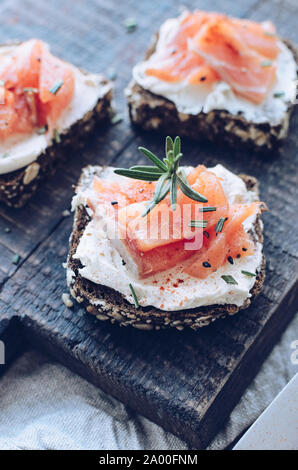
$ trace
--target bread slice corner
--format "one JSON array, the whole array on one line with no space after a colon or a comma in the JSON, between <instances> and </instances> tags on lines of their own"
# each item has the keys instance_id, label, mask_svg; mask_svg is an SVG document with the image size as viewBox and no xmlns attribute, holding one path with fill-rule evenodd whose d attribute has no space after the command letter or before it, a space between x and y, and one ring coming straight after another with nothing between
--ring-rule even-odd
<instances>
[{"instance_id":1,"label":"bread slice corner","mask_svg":"<svg viewBox=\"0 0 298 470\"><path fill-rule=\"evenodd\" d=\"M132 326L141 330L158 330L170 327L180 330L187 328L195 330L209 324L217 319L236 314L239 310L247 308L261 290L265 277L265 257L263 256L261 268L256 277L255 283L250 292L251 295L241 307L232 304L220 305L211 305L191 309L167 312L150 306L136 308L131 304L118 292L108 287L96 284L82 277L78 271L82 266L79 260L74 258L78 244L87 224L91 220L84 205L77 205L74 215L73 230L71 236L66 269L67 273L67 283L72 297L84 307L87 312L95 316L100 320L120 323L123 326ZM88 166L83 171L77 188L88 187L94 175L100 176L103 167L95 166ZM253 241L263 243L263 224L258 216L251 234ZM255 178L247 175L239 175L245 183L248 190L253 191L258 195L258 183Z\"/></svg>"}]
</instances>

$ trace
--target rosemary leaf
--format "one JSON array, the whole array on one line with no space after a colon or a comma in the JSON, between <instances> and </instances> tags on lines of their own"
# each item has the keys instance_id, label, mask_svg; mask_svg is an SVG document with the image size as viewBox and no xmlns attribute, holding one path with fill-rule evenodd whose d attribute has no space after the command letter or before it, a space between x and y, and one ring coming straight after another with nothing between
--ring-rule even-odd
<instances>
[{"instance_id":1,"label":"rosemary leaf","mask_svg":"<svg viewBox=\"0 0 298 470\"><path fill-rule=\"evenodd\" d=\"M170 150L171 151L172 151L174 147L174 143L171 137L169 136L166 137L166 141L165 152L167 156Z\"/></svg>"},{"instance_id":2,"label":"rosemary leaf","mask_svg":"<svg viewBox=\"0 0 298 470\"><path fill-rule=\"evenodd\" d=\"M174 155L175 157L181 153L181 141L179 136L176 136L174 143L174 149L173 147Z\"/></svg>"},{"instance_id":3,"label":"rosemary leaf","mask_svg":"<svg viewBox=\"0 0 298 470\"><path fill-rule=\"evenodd\" d=\"M177 182L182 192L188 197L196 201L201 202L208 202L208 198L207 200L204 196L197 192L193 190L189 184L188 185L187 181L183 181L180 176L177 176Z\"/></svg>"},{"instance_id":4,"label":"rosemary leaf","mask_svg":"<svg viewBox=\"0 0 298 470\"><path fill-rule=\"evenodd\" d=\"M168 171L168 169L166 165L155 155L150 151L143 147L139 147L138 149L148 158L159 168L164 171Z\"/></svg>"},{"instance_id":5,"label":"rosemary leaf","mask_svg":"<svg viewBox=\"0 0 298 470\"><path fill-rule=\"evenodd\" d=\"M171 179L171 186L170 190L171 204L172 210L176 210L177 200L177 177L176 173L174 173Z\"/></svg>"},{"instance_id":6,"label":"rosemary leaf","mask_svg":"<svg viewBox=\"0 0 298 470\"><path fill-rule=\"evenodd\" d=\"M134 179L146 181L156 181L160 178L160 174L159 173L155 173L142 171L127 169L115 169L113 173Z\"/></svg>"},{"instance_id":7,"label":"rosemary leaf","mask_svg":"<svg viewBox=\"0 0 298 470\"><path fill-rule=\"evenodd\" d=\"M157 173L161 175L163 172L158 168L154 166L136 165L131 167L130 166L130 170L144 171L150 173Z\"/></svg>"}]
</instances>

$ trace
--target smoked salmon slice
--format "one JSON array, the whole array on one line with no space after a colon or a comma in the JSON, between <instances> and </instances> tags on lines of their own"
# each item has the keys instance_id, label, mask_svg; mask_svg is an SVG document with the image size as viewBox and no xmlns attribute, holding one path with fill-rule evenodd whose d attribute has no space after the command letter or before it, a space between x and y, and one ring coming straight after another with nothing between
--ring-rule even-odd
<instances>
[{"instance_id":1,"label":"smoked salmon slice","mask_svg":"<svg viewBox=\"0 0 298 470\"><path fill-rule=\"evenodd\" d=\"M187 179L192 188L207 198L209 202L201 203L189 198L178 189L176 210L172 211L169 195L145 216L143 215L149 200L151 200L156 186L155 182L148 182L136 180L126 180L121 182L107 178L94 177L92 186L94 195L87 203L95 213L97 204L103 204L110 208L109 215L113 213L117 221L120 237L137 266L140 278L144 278L184 263L184 273L197 278L203 279L227 262L228 258L234 258L252 255L254 251L254 244L249 235L243 228L243 222L249 218L261 212L261 203L256 202L249 204L229 204L221 183L221 179L201 164L188 173ZM198 227L193 227L191 223L194 220L203 223ZM219 220L224 220L221 230L217 229ZM199 243L192 245L195 241Z\"/></svg>"},{"instance_id":2,"label":"smoked salmon slice","mask_svg":"<svg viewBox=\"0 0 298 470\"><path fill-rule=\"evenodd\" d=\"M252 102L257 104L263 101L276 79L276 62L279 52L278 40L274 26L271 22L261 23L239 19L231 18L221 14L196 11L193 13L189 13L180 19L178 30L171 34L164 45L158 47L156 51L149 59L146 69L146 74L168 82L184 82L195 85L212 84L222 80L229 84L235 93Z\"/></svg>"},{"instance_id":3,"label":"smoked salmon slice","mask_svg":"<svg viewBox=\"0 0 298 470\"><path fill-rule=\"evenodd\" d=\"M52 130L57 120L73 98L75 86L73 69L67 64L51 54L46 44L39 40L32 39L16 47L14 54L10 57L5 57L0 64L0 79L5 87L4 102L0 107L0 139L4 140L13 134L33 132L37 127L41 127L47 124Z\"/></svg>"}]
</instances>

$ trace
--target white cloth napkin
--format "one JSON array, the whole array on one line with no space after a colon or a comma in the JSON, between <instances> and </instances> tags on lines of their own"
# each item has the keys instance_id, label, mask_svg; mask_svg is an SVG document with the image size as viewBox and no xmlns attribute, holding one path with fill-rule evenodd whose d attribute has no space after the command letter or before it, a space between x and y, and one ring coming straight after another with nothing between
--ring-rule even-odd
<instances>
[{"instance_id":1,"label":"white cloth napkin","mask_svg":"<svg viewBox=\"0 0 298 470\"><path fill-rule=\"evenodd\" d=\"M155 449L175 450L189 449L188 445L145 418L137 414L58 363L36 351L29 351L16 361L0 380L0 449L86 449L107 450L142 449L146 450ZM295 317L268 358L264 363L261 370L231 414L229 419L210 445L210 449L223 449L232 444L254 421L298 370L298 365L291 361L293 341L298 340L298 316Z\"/></svg>"}]
</instances>

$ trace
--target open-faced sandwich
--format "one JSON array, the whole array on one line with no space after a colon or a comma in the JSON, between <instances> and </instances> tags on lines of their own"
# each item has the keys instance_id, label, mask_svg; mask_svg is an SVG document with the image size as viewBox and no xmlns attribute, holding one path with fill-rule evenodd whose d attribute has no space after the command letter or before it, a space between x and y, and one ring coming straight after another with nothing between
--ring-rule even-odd
<instances>
[{"instance_id":1,"label":"open-faced sandwich","mask_svg":"<svg viewBox=\"0 0 298 470\"><path fill-rule=\"evenodd\" d=\"M47 44L39 40L33 39L22 43L11 43L0 46L0 199L12 207L21 207L34 192L40 179L53 171L55 161L66 155L69 144L77 144L79 139L89 131L97 121L105 122L110 119L112 86L102 75L88 73L52 55Z\"/></svg>"},{"instance_id":2,"label":"open-faced sandwich","mask_svg":"<svg viewBox=\"0 0 298 470\"><path fill-rule=\"evenodd\" d=\"M287 136L290 114L296 99L297 81L297 51L289 42L279 38L273 24L267 21L262 23L228 17L222 14L199 11L183 13L180 17L168 20L162 25L153 45L148 52L145 61L136 65L133 70L133 79L127 90L130 116L133 123L147 130L158 130L164 132L175 132L195 138L227 143L235 146L244 145L253 149L266 150L275 148L278 143Z\"/></svg>"},{"instance_id":3,"label":"open-faced sandwich","mask_svg":"<svg viewBox=\"0 0 298 470\"><path fill-rule=\"evenodd\" d=\"M200 165L196 167L180 167L181 152L179 137L174 142L168 136L166 146L166 158L161 160L145 148L139 148L152 162L153 166L134 166L127 170L109 167L89 166L84 169L73 199L74 223L67 265L67 282L73 297L101 320L119 321L124 326L130 325L143 330L158 329L168 326L182 329L186 326L196 329L226 315L231 315L248 306L263 284L265 263L262 248L263 237L260 214L267 207L258 200L257 180L249 176L234 174L220 165L210 168Z\"/></svg>"}]
</instances>

